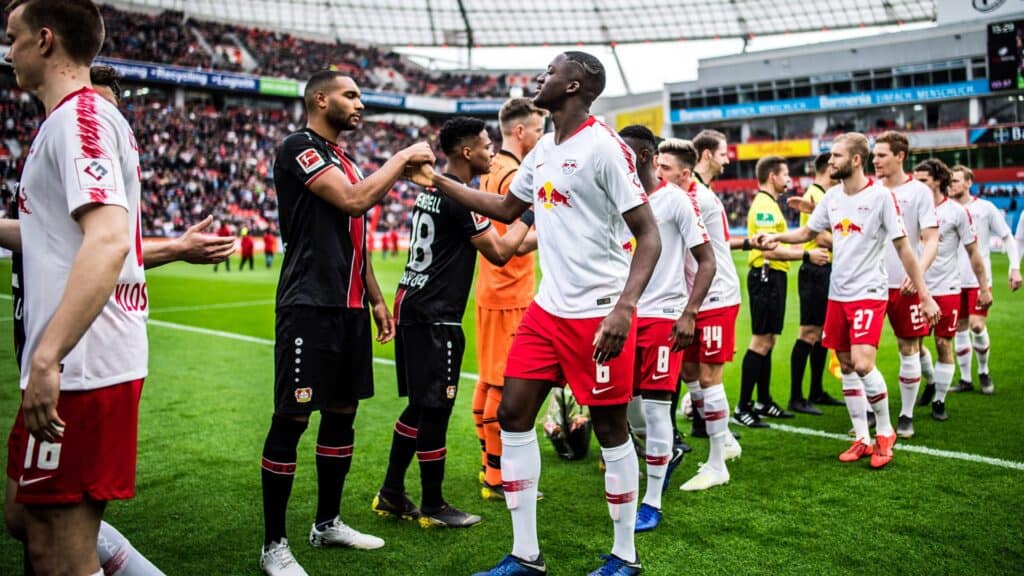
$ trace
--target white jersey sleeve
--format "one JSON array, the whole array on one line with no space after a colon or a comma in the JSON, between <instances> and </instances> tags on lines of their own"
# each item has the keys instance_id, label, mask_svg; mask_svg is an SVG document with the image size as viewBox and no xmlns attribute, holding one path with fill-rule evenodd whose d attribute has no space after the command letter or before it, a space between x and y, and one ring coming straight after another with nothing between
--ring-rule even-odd
<instances>
[{"instance_id":1,"label":"white jersey sleeve","mask_svg":"<svg viewBox=\"0 0 1024 576\"><path fill-rule=\"evenodd\" d=\"M975 232L970 213L960 204L946 198L936 208L939 227L939 242L935 260L925 273L925 281L933 295L938 296L957 294L961 291L960 249L977 241L977 236Z\"/></svg>"},{"instance_id":2,"label":"white jersey sleeve","mask_svg":"<svg viewBox=\"0 0 1024 576\"><path fill-rule=\"evenodd\" d=\"M96 103L80 97L75 122L62 122L54 126L60 128L56 145L61 148L54 155L57 170L61 173L69 214L73 215L82 207L91 204L116 205L128 209L124 177L118 151L117 132L102 124L96 113Z\"/></svg>"},{"instance_id":3,"label":"white jersey sleeve","mask_svg":"<svg viewBox=\"0 0 1024 576\"><path fill-rule=\"evenodd\" d=\"M598 139L599 144L603 149L600 153L595 155L595 171L598 187L605 191L608 198L619 213L623 214L647 202L647 197L639 180L635 166L635 153L612 131L611 138Z\"/></svg>"},{"instance_id":4,"label":"white jersey sleeve","mask_svg":"<svg viewBox=\"0 0 1024 576\"><path fill-rule=\"evenodd\" d=\"M535 171L535 157L539 146L535 146L522 161L509 187L509 192L521 200L528 203L533 204L534 200L534 189L533 182ZM541 141L554 138L550 133L542 136Z\"/></svg>"}]
</instances>

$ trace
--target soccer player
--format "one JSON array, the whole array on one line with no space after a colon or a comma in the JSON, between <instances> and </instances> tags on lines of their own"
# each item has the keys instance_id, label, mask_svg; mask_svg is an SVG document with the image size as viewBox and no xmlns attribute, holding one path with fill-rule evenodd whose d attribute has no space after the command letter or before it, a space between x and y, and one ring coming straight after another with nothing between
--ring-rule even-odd
<instances>
[{"instance_id":1,"label":"soccer player","mask_svg":"<svg viewBox=\"0 0 1024 576\"><path fill-rule=\"evenodd\" d=\"M722 132L706 128L696 135L692 142L698 155L697 165L692 169L692 173L698 184L713 191L712 182L723 173L725 166L729 165L727 138Z\"/></svg>"},{"instance_id":2,"label":"soccer player","mask_svg":"<svg viewBox=\"0 0 1024 576\"><path fill-rule=\"evenodd\" d=\"M921 302L905 272L900 258L893 247L888 247L885 258L889 285L887 313L898 342L900 361L899 375L901 398L900 416L912 419L914 405L923 375L927 386L920 402L927 406L934 393L934 376L930 354L926 347L921 346L922 337L930 332L929 324L921 310ZM877 136L873 150L873 162L876 176L885 187L892 191L897 200L905 227L907 239L914 254L919 255L920 270L925 273L934 261L938 244L937 224L934 200L930 189L904 172L903 165L909 153L909 141L903 133L888 131Z\"/></svg>"},{"instance_id":3,"label":"soccer player","mask_svg":"<svg viewBox=\"0 0 1024 576\"><path fill-rule=\"evenodd\" d=\"M710 449L708 459L695 476L680 487L686 491L702 490L729 482L730 477L725 462L741 456L741 447L728 428L729 407L723 383L724 364L732 360L735 350L735 326L740 304L740 282L731 254L731 243L723 204L715 194L697 181L694 171L698 156L695 145L680 139L667 139L658 146L657 176L680 187L695 201L710 241L716 264L716 272L707 294L700 305L695 324L695 338L685 351L680 375L690 394L694 409L694 436L709 438ZM686 284L691 287L696 281L694 261L688 260L686 271ZM710 148L718 148L721 141L711 137ZM747 239L738 239L740 248Z\"/></svg>"},{"instance_id":4,"label":"soccer player","mask_svg":"<svg viewBox=\"0 0 1024 576\"><path fill-rule=\"evenodd\" d=\"M868 140L859 133L846 133L834 141L829 162L830 176L842 184L830 189L805 226L785 234L764 235L754 238L755 245L771 248L780 242L799 243L808 241L824 230L832 230L834 265L830 281L829 300L823 339L824 346L835 350L842 366L844 396L857 435L850 448L838 456L841 462L853 462L869 456L871 468L882 468L892 460L896 437L889 415L885 379L875 366L878 344L887 303L887 275L883 255L887 241L893 244L907 275L920 298L921 314L926 322L937 322L940 312L926 285L915 254L908 241L895 194L864 175L864 165L869 154ZM872 445L866 416L868 403L874 408L877 424L877 441Z\"/></svg>"},{"instance_id":5,"label":"soccer player","mask_svg":"<svg viewBox=\"0 0 1024 576\"><path fill-rule=\"evenodd\" d=\"M989 374L990 344L986 323L988 310L976 306L980 284L970 265L970 261L965 250L961 249L959 258L961 285L961 301L955 345L955 350L960 371L960 382L951 392L972 391L972 346L978 357L980 389L983 394L993 394L994 385ZM978 247L982 255L990 285L993 281L990 254L990 242L993 235L1001 240L1009 259L1009 286L1012 292L1021 288L1020 252L1003 215L991 202L971 195L970 190L973 184L973 173L967 166L957 165L952 168L949 197L964 206L972 218L978 238Z\"/></svg>"},{"instance_id":6,"label":"soccer player","mask_svg":"<svg viewBox=\"0 0 1024 576\"><path fill-rule=\"evenodd\" d=\"M749 268L747 282L749 299L752 337L742 363L740 397L736 407L737 419L743 421L743 413L755 412L759 416L775 418L793 418L793 414L782 409L772 398L770 389L772 360L771 355L777 336L783 332L790 261L803 259L805 252L800 246L780 246L771 251L751 250L748 256ZM753 198L747 219L748 236L752 237L762 233L781 233L789 229L778 202L780 195L791 187L788 166L784 158L777 156L766 156L757 162L755 169L759 190ZM821 250L814 253L818 263L827 261L827 251ZM751 402L755 386L757 390L757 404ZM804 405L797 405L798 410L806 412Z\"/></svg>"},{"instance_id":7,"label":"soccer player","mask_svg":"<svg viewBox=\"0 0 1024 576\"><path fill-rule=\"evenodd\" d=\"M263 247L265 258L265 264L267 269L272 268L276 252L277 238L272 228L268 226L263 237Z\"/></svg>"},{"instance_id":8,"label":"soccer player","mask_svg":"<svg viewBox=\"0 0 1024 576\"><path fill-rule=\"evenodd\" d=\"M139 224L140 189L138 149L130 127L114 106L97 95L89 81L89 65L103 44L104 26L98 7L88 0L15 0L8 5L7 35L12 44L5 58L12 66L19 86L40 98L46 113L24 168L18 194L20 221L4 226L0 243L21 251L23 263L24 314L25 340L21 375L22 405L8 441L8 480L4 514L10 530L25 540L32 571L48 574L103 574L97 554L97 538L106 502L134 495L138 404L147 368L146 318L148 313Z\"/></svg>"},{"instance_id":9,"label":"soccer player","mask_svg":"<svg viewBox=\"0 0 1024 576\"><path fill-rule=\"evenodd\" d=\"M823 391L823 377L829 352L820 344L827 306L829 278L831 273L831 252L827 250L831 243L831 233L823 230L820 236L804 244L804 260L799 269L798 282L798 291L800 298L800 334L794 344L790 360L791 380L791 391L789 409L795 412L820 415L821 411L813 405L839 406L843 404ZM802 197L797 197L791 205L808 205L806 211L801 207L800 226L806 225L814 206L820 203L827 190L837 183L830 178L828 163L830 154L826 152L816 156L814 164L815 180L805 191ZM809 358L811 367L809 396L805 399L802 386ZM828 251L827 260L822 263L811 258L823 249Z\"/></svg>"},{"instance_id":10,"label":"soccer player","mask_svg":"<svg viewBox=\"0 0 1024 576\"><path fill-rule=\"evenodd\" d=\"M287 247L277 291L275 361L275 411L262 454L262 478L265 536L260 565L268 575L305 575L289 549L285 528L286 512L296 467L296 449L312 411L321 411L316 447L318 498L315 521L308 536L313 547L337 545L373 550L384 545L383 539L356 531L340 521L339 508L345 479L351 465L354 435L353 425L359 400L373 396L370 315L376 323L379 343L392 339L395 325L367 258L365 215L390 189L408 167L433 162L435 157L425 142L398 151L377 171L363 180L354 160L336 143L342 134L358 128L363 108L358 87L352 79L336 71L319 71L309 79L304 94L307 123L305 128L286 137L278 151L274 167L274 180L279 199L282 238Z\"/></svg>"},{"instance_id":11,"label":"soccer player","mask_svg":"<svg viewBox=\"0 0 1024 576\"><path fill-rule=\"evenodd\" d=\"M930 158L914 167L914 176L931 190L936 208L936 214L939 227L939 243L935 261L925 274L925 280L941 311L941 319L933 326L938 360L935 366L935 395L931 405L933 418L943 422L949 418L945 408L945 399L955 373L953 339L957 330L961 299L961 278L959 261L959 251L962 246L968 254L970 266L981 287L976 300L976 307L981 310L987 309L993 300L983 257L979 248L971 216L962 205L947 198L945 192L950 182L950 170L941 160ZM900 415L897 433L906 439L914 435L912 419Z\"/></svg>"},{"instance_id":12,"label":"soccer player","mask_svg":"<svg viewBox=\"0 0 1024 576\"><path fill-rule=\"evenodd\" d=\"M486 500L504 500L501 475L501 440L497 414L502 394L506 360L515 332L533 297L535 282L535 260L531 253L511 258L504 266L496 266L481 254L476 280L476 349L480 376L474 391L472 409L481 448L482 474L481 496ZM501 150L494 156L489 172L480 178L480 190L505 196L523 158L531 151L543 134L545 112L534 106L530 98L514 98L504 103L499 113L499 122L502 138ZM530 232L520 252L530 252L536 248L535 232ZM491 223L501 235L505 232L505 225L495 221Z\"/></svg>"},{"instance_id":13,"label":"soccer player","mask_svg":"<svg viewBox=\"0 0 1024 576\"><path fill-rule=\"evenodd\" d=\"M646 532L656 528L662 519L662 493L675 467L683 460L683 450L673 447L671 396L677 389L684 351L694 340L698 311L708 292L715 274L715 258L708 235L697 211L696 200L674 184L657 177L653 159L657 151L656 137L647 127L634 125L623 128L619 134L635 153L637 172L658 223L662 247L662 255L639 302L634 386L641 396L646 428L646 446L647 482L645 495L638 511L635 532ZM685 268L688 253L697 264L691 289L686 285Z\"/></svg>"},{"instance_id":14,"label":"soccer player","mask_svg":"<svg viewBox=\"0 0 1024 576\"><path fill-rule=\"evenodd\" d=\"M448 423L458 390L465 340L461 324L473 279L477 251L495 266L501 266L512 258L530 230L529 211L502 236L491 225L490 221L473 213L429 187L418 195L412 214L412 231L408 260L395 297L394 316L396 323L396 365L399 395L409 397L408 404L396 422L385 481L372 506L378 514L417 519L422 527L468 527L480 522L480 516L469 514L449 505L442 496ZM447 158L445 176L463 184L489 172L492 158L491 142L482 119L458 116L444 123L439 135L440 145ZM419 463L422 488L422 504L418 510L405 493L404 477L415 453Z\"/></svg>"},{"instance_id":15,"label":"soccer player","mask_svg":"<svg viewBox=\"0 0 1024 576\"><path fill-rule=\"evenodd\" d=\"M557 56L539 76L534 105L550 112L556 131L544 135L524 161L505 197L470 189L447 177L430 175L437 188L471 210L508 223L534 204L543 281L537 296L524 316L509 353L503 396L498 413L503 445L502 473L507 505L512 512L513 551L486 575L546 574L547 570L537 542L536 497L540 468L540 456L534 424L537 414L552 387L568 381L578 402L590 407L594 429L606 461L605 494L615 533L613 549L595 574L638 575L642 569L633 543L639 477L637 456L627 426L627 404L632 395L636 306L660 255L658 227L636 173L635 158L628 146L607 126L588 114L591 105L605 87L605 68L595 56L571 50ZM631 263L620 243L627 225L637 242Z\"/></svg>"}]
</instances>

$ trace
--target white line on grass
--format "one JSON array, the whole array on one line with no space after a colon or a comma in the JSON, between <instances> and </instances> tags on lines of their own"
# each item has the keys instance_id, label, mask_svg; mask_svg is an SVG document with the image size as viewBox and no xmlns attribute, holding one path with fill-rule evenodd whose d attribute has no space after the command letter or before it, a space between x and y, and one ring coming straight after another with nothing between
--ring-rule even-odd
<instances>
[{"instance_id":1,"label":"white line on grass","mask_svg":"<svg viewBox=\"0 0 1024 576\"><path fill-rule=\"evenodd\" d=\"M942 458L960 460L1024 471L1024 463L966 453L935 449L924 446L903 444L897 444L896 449L904 451L918 453ZM273 340L260 338L229 332L156 320L149 320L150 325L165 328L269 346L274 344ZM849 437L839 434L804 428L772 423L771 429L784 432L845 441L849 442ZM391 366L395 364L393 360L384 358L374 358L375 363ZM459 375L465 380L476 381L479 375L464 372ZM0 294L0 299L10 299L9 295Z\"/></svg>"}]
</instances>

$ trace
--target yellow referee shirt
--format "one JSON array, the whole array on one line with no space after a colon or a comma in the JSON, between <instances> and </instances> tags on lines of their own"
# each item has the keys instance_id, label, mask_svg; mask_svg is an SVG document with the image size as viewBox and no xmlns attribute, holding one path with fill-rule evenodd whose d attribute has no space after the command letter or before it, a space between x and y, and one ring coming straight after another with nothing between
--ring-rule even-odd
<instances>
[{"instance_id":1,"label":"yellow referee shirt","mask_svg":"<svg viewBox=\"0 0 1024 576\"><path fill-rule=\"evenodd\" d=\"M758 191L753 200L748 215L748 236L752 237L760 233L776 234L786 232L788 228L783 214L775 198L764 191ZM748 262L752 268L762 267L764 260L761 250L751 250L748 257ZM786 272L790 269L789 261L779 260L769 260L769 268Z\"/></svg>"},{"instance_id":2,"label":"yellow referee shirt","mask_svg":"<svg viewBox=\"0 0 1024 576\"><path fill-rule=\"evenodd\" d=\"M811 200L815 206L821 203L826 191L819 184L812 183L804 193L803 198ZM813 239L804 244L804 251L810 251L819 247ZM800 225L805 226L809 220L811 214L800 212Z\"/></svg>"}]
</instances>

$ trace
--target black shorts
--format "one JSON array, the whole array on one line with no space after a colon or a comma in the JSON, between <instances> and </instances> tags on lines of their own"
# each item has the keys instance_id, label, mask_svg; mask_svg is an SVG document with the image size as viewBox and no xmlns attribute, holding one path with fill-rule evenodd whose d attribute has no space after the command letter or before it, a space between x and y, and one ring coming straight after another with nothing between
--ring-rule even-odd
<instances>
[{"instance_id":1,"label":"black shorts","mask_svg":"<svg viewBox=\"0 0 1024 576\"><path fill-rule=\"evenodd\" d=\"M787 273L778 270L770 269L766 271L766 278L762 280L762 268L751 268L748 274L747 285L750 302L751 330L753 335L781 334L783 330L786 304L786 296L788 277Z\"/></svg>"},{"instance_id":2,"label":"black shorts","mask_svg":"<svg viewBox=\"0 0 1024 576\"><path fill-rule=\"evenodd\" d=\"M304 414L334 406L347 406L373 396L372 348L369 310L360 309L295 306L277 309L276 318L275 367L275 408L278 413L291 414Z\"/></svg>"},{"instance_id":3,"label":"black shorts","mask_svg":"<svg viewBox=\"0 0 1024 576\"><path fill-rule=\"evenodd\" d=\"M800 299L800 325L805 326L824 326L828 301L829 288L831 269L831 264L821 266L809 263L803 263L799 269L798 278L798 291Z\"/></svg>"},{"instance_id":4,"label":"black shorts","mask_svg":"<svg viewBox=\"0 0 1024 576\"><path fill-rule=\"evenodd\" d=\"M396 327L395 352L399 396L408 397L411 405L427 408L449 408L453 406L457 395L463 356L465 349L465 337L460 325L434 324L413 324Z\"/></svg>"}]
</instances>

